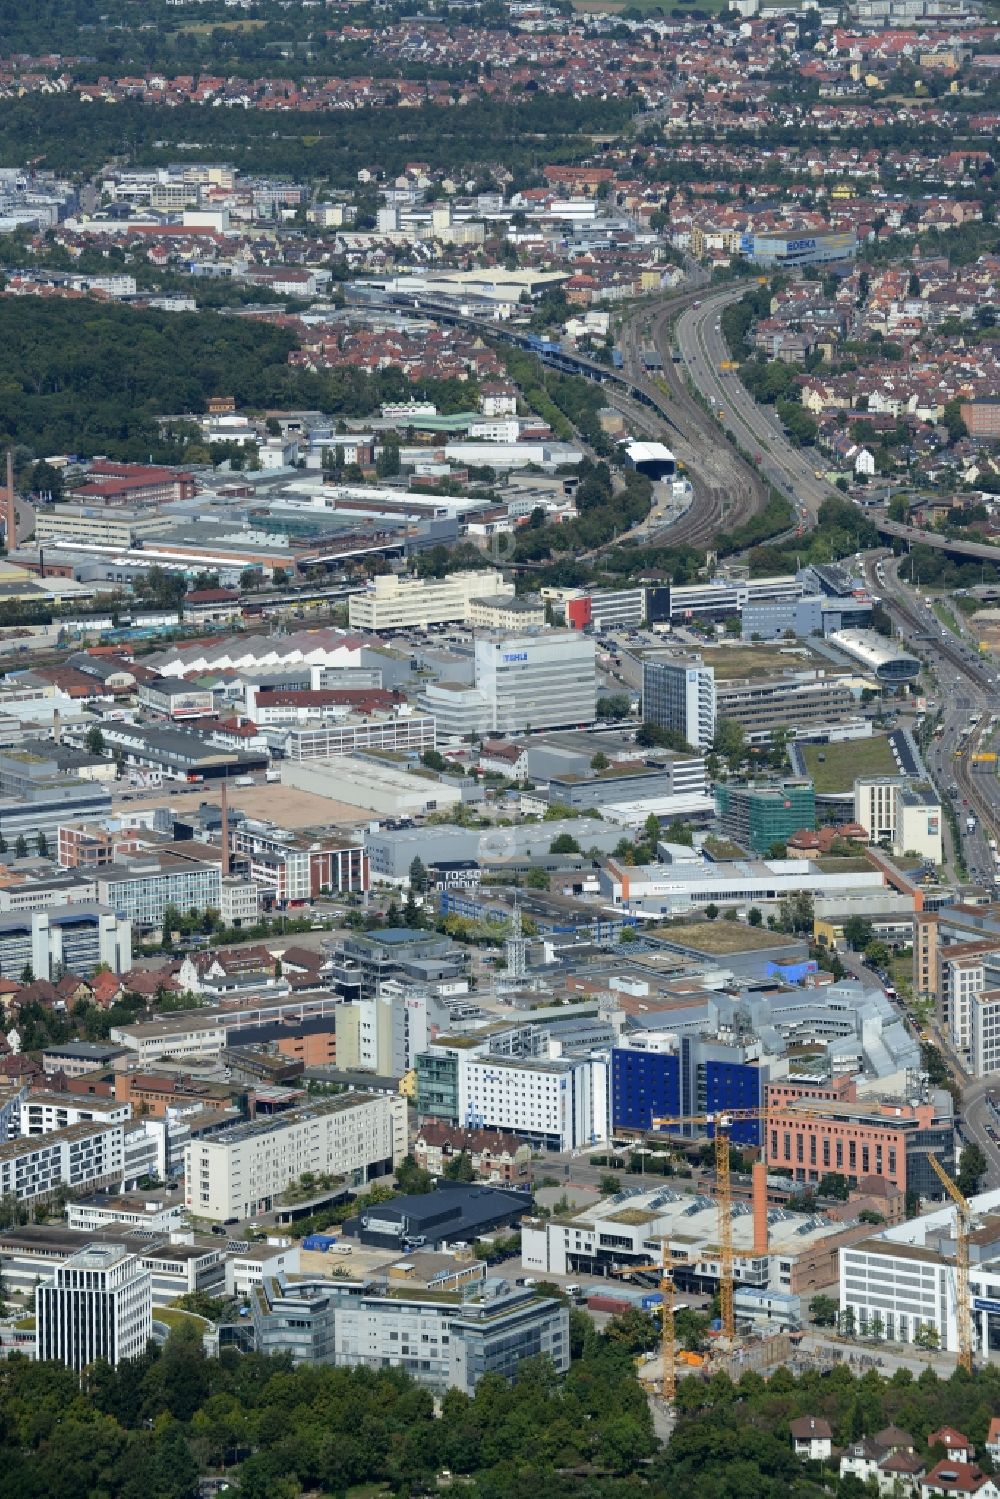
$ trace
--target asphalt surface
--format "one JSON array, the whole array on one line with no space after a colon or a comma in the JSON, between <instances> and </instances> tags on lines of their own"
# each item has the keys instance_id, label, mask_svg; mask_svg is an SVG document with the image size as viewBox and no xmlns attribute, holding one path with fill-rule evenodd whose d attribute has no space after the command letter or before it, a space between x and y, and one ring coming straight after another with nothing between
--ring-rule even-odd
<instances>
[{"instance_id":1,"label":"asphalt surface","mask_svg":"<svg viewBox=\"0 0 1000 1499\"><path fill-rule=\"evenodd\" d=\"M723 372L719 367L731 357L721 329L721 314L727 305L740 299L748 288L744 282L701 299L701 305L682 312L676 324L677 345L692 382L717 414L724 413L719 425L733 433L741 447L751 456L758 472L785 495L795 507L800 521L806 525L814 519L823 500L838 493L826 480L816 477L814 458L793 445L784 434L774 408L757 405L734 372Z\"/></svg>"},{"instance_id":2,"label":"asphalt surface","mask_svg":"<svg viewBox=\"0 0 1000 1499\"><path fill-rule=\"evenodd\" d=\"M962 852L971 879L993 896L999 876L989 839L1000 842L1000 784L995 773L973 771L972 757L991 734L990 719L1000 715L1000 705L995 662L981 656L961 625L958 611L952 611L961 632L957 635L935 616L929 600L898 578L900 560L883 553L866 558L865 571L870 585L890 613L902 643L924 659L935 680L934 694L928 700L928 713L940 713L940 732L933 736L923 753L925 764L942 797L951 802L956 815ZM936 1040L948 1059L963 1091L962 1126L965 1138L980 1145L989 1163L983 1187L1000 1187L1000 1141L991 1140L987 1127L995 1128L1000 1137L1000 1118L994 1119L988 1099L994 1079L970 1079L960 1058L954 1056L947 1039L933 1028ZM977 818L974 831L968 833L965 819L971 814Z\"/></svg>"}]
</instances>

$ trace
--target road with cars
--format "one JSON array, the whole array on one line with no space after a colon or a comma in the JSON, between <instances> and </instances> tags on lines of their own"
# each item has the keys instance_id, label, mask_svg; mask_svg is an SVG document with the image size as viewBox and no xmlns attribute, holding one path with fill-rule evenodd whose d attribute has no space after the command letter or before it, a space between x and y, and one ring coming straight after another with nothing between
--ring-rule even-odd
<instances>
[{"instance_id":1,"label":"road with cars","mask_svg":"<svg viewBox=\"0 0 1000 1499\"><path fill-rule=\"evenodd\" d=\"M720 367L731 358L721 327L721 316L726 307L743 296L747 287L742 283L708 296L683 311L677 319L675 331L677 347L691 381L711 407L722 428L731 431L744 451L751 455L756 470L795 506L799 522L805 525L813 523L823 500L837 493L823 477L816 474L814 458L793 445L785 435L775 409L758 404L743 385L735 371L725 372Z\"/></svg>"},{"instance_id":2,"label":"road with cars","mask_svg":"<svg viewBox=\"0 0 1000 1499\"><path fill-rule=\"evenodd\" d=\"M949 800L955 813L960 845L969 876L990 894L995 894L1000 874L996 861L996 845L1000 838L1000 786L994 768L982 773L972 769L972 758L1000 724L1000 696L995 663L983 657L956 620L958 635L933 612L932 601L898 579L901 560L884 551L865 558L866 580L892 616L903 643L926 661L936 680L935 696L928 701L928 714L933 714L937 726L924 752L925 764L944 802ZM983 1187L1000 1187L1000 1118L991 1101L994 1093L1000 1094L991 1080L970 1079L960 1061L951 1054L946 1038L939 1038L963 1087L962 1127L965 1138L980 1145L989 1163Z\"/></svg>"}]
</instances>

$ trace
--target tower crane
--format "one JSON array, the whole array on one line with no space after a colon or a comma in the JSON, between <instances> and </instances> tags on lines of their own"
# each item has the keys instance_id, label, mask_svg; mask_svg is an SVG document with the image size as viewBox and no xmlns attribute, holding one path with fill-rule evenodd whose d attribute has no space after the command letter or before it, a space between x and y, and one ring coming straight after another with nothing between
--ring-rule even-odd
<instances>
[{"instance_id":1,"label":"tower crane","mask_svg":"<svg viewBox=\"0 0 1000 1499\"><path fill-rule=\"evenodd\" d=\"M661 1351L661 1395L665 1402L672 1402L676 1393L676 1362L673 1271L670 1259L668 1242L665 1237L661 1242L661 1258L659 1262L648 1262L627 1266L611 1267L609 1273L614 1276L628 1277L637 1272L656 1270L660 1271L661 1319L660 1339Z\"/></svg>"},{"instance_id":2,"label":"tower crane","mask_svg":"<svg viewBox=\"0 0 1000 1499\"><path fill-rule=\"evenodd\" d=\"M971 1373L973 1366L973 1334L970 1286L970 1255L969 1238L973 1216L970 1204L945 1169L933 1155L928 1155L929 1162L956 1207L956 1315L958 1334L958 1365Z\"/></svg>"},{"instance_id":3,"label":"tower crane","mask_svg":"<svg viewBox=\"0 0 1000 1499\"><path fill-rule=\"evenodd\" d=\"M734 1284L734 1257L732 1227L732 1200L730 1162L731 1129L735 1122L766 1120L767 1111L764 1107L684 1116L652 1117L652 1128L668 1128L682 1124L698 1124L714 1127L715 1160L719 1231L720 1273L720 1313L723 1335L731 1345L735 1339Z\"/></svg>"},{"instance_id":4,"label":"tower crane","mask_svg":"<svg viewBox=\"0 0 1000 1499\"><path fill-rule=\"evenodd\" d=\"M730 1164L730 1144L733 1124L744 1122L763 1122L766 1149L767 1121L771 1110L766 1106L742 1108L687 1115L652 1117L650 1122L653 1129L665 1129L688 1124L714 1128L716 1180L716 1194L718 1209L720 1266L719 1286L722 1333L731 1345L735 1338L734 1291L734 1257L732 1227L732 1198ZM824 1117L821 1109L804 1106L796 1099L795 1113L803 1117Z\"/></svg>"}]
</instances>

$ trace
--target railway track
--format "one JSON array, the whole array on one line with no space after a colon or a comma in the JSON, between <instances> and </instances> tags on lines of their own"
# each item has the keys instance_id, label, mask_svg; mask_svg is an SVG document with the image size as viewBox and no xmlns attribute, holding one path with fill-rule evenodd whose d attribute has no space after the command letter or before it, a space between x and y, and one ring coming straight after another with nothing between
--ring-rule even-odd
<instances>
[{"instance_id":1,"label":"railway track","mask_svg":"<svg viewBox=\"0 0 1000 1499\"><path fill-rule=\"evenodd\" d=\"M682 517L655 533L656 542L708 545L720 531L738 526L760 511L767 502L767 487L721 431L718 422L708 414L688 389L680 369L672 362L670 325L675 317L699 300L700 293L692 292L656 309L638 312L622 328L620 344L625 370L634 382L642 377L642 353L647 337L660 355L667 393L660 392L660 399L669 401L673 430L678 436L672 447L688 471L694 493L691 505Z\"/></svg>"}]
</instances>

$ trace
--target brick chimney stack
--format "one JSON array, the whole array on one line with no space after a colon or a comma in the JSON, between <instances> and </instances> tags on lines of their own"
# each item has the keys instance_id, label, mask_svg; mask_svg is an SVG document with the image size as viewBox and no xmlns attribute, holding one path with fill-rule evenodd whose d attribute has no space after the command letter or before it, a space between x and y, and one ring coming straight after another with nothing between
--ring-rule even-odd
<instances>
[{"instance_id":1,"label":"brick chimney stack","mask_svg":"<svg viewBox=\"0 0 1000 1499\"><path fill-rule=\"evenodd\" d=\"M768 1254L769 1236L767 1190L767 1164L761 1160L753 1163L752 1172L753 1254L758 1257Z\"/></svg>"}]
</instances>

